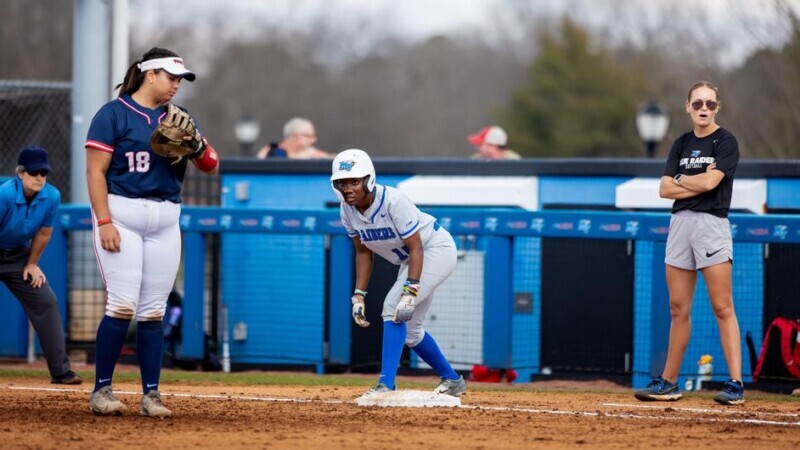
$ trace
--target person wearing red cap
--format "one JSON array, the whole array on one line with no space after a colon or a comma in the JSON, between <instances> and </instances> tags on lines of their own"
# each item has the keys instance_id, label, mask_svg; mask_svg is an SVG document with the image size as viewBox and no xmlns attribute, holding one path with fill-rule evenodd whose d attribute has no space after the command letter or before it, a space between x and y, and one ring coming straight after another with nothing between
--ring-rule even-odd
<instances>
[{"instance_id":1,"label":"person wearing red cap","mask_svg":"<svg viewBox=\"0 0 800 450\"><path fill-rule=\"evenodd\" d=\"M492 160L517 160L522 157L514 151L507 148L508 137L505 131L499 126L491 126L484 128L475 134L468 136L468 141L475 147L476 153L471 156L471 159Z\"/></svg>"}]
</instances>

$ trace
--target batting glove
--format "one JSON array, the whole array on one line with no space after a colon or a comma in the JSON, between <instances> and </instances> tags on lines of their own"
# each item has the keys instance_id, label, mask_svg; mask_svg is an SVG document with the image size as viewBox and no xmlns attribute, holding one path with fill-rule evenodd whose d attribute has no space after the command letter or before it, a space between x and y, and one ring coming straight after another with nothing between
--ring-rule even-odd
<instances>
[{"instance_id":1,"label":"batting glove","mask_svg":"<svg viewBox=\"0 0 800 450\"><path fill-rule=\"evenodd\" d=\"M365 299L363 295L358 294L351 296L352 310L352 316L356 324L360 326L365 328L369 326L370 322L367 321L365 317Z\"/></svg>"},{"instance_id":2,"label":"batting glove","mask_svg":"<svg viewBox=\"0 0 800 450\"><path fill-rule=\"evenodd\" d=\"M413 315L417 301L417 297L420 287L417 280L407 280L404 285L400 299L394 313L393 321L396 323L401 323L409 321Z\"/></svg>"}]
</instances>

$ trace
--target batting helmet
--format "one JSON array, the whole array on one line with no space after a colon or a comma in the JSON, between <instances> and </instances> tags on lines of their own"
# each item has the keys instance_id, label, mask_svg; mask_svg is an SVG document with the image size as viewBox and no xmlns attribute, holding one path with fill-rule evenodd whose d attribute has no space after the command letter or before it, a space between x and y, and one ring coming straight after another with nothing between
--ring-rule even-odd
<instances>
[{"instance_id":1,"label":"batting helmet","mask_svg":"<svg viewBox=\"0 0 800 450\"><path fill-rule=\"evenodd\" d=\"M357 178L365 178L365 188L368 193L374 190L376 182L376 173L372 162L369 156L365 151L358 149L349 149L343 151L336 156L332 164L331 187L339 200L344 202L344 197L336 185L335 180Z\"/></svg>"}]
</instances>

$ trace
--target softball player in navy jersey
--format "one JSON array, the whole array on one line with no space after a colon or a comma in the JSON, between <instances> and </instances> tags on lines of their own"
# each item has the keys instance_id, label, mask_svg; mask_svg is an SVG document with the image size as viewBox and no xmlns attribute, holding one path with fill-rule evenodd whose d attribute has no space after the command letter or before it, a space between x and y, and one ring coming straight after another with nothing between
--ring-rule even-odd
<instances>
[{"instance_id":1,"label":"softball player in navy jersey","mask_svg":"<svg viewBox=\"0 0 800 450\"><path fill-rule=\"evenodd\" d=\"M107 293L106 312L99 325L96 340L96 367L95 386L90 398L90 409L97 414L120 414L128 408L113 395L111 386L113 373L131 320L137 320L137 347L143 391L140 413L145 416L164 417L172 414L164 405L158 391L163 343L162 319L165 313L167 299L175 281L181 252L181 238L179 226L181 184L187 167L187 159L177 161L157 155L150 148L150 136L165 114L165 106L176 94L183 79L194 81L196 75L184 67L182 59L172 51L154 47L130 66L122 83L119 97L103 106L92 120L86 143L88 188L93 213L95 250ZM191 162L203 173L216 173L218 166L218 155L204 139L204 150Z\"/></svg>"},{"instance_id":2,"label":"softball player in navy jersey","mask_svg":"<svg viewBox=\"0 0 800 450\"><path fill-rule=\"evenodd\" d=\"M456 396L462 395L466 389L465 379L456 373L442 353L432 336L424 331L423 322L433 300L435 289L452 274L458 258L453 237L429 215L422 212L399 190L377 184L375 171L369 156L363 150L351 149L340 153L333 161L331 181L334 192L341 201L340 211L342 222L356 249L356 288L351 300L353 320L361 327L370 326L365 317L365 297L375 254L400 267L397 279L384 300L382 313L383 323L382 359L380 380L367 394L387 392L395 389L395 381L404 342L442 378L435 392Z\"/></svg>"}]
</instances>

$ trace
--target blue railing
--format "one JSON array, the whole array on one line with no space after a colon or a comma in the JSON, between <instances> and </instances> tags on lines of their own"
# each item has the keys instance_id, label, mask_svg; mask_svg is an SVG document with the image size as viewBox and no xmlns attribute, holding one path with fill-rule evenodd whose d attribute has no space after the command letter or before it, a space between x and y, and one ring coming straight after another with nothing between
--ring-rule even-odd
<instances>
[{"instance_id":1,"label":"blue railing","mask_svg":"<svg viewBox=\"0 0 800 450\"><path fill-rule=\"evenodd\" d=\"M453 234L542 237L581 237L597 239L629 239L665 241L668 233L670 215L666 213L631 213L584 211L541 211L537 212L482 209L428 208L427 212L438 218L439 223ZM247 233L344 234L337 210L279 210L188 206L183 208L180 222L182 231L192 233ZM730 220L734 240L740 242L775 242L800 243L800 215L766 215L730 214ZM60 210L60 225L65 230L90 230L92 225L89 208L85 206L65 205Z\"/></svg>"}]
</instances>

